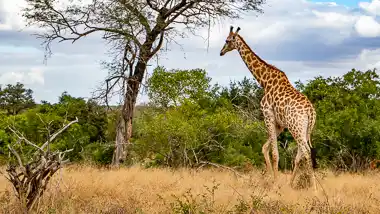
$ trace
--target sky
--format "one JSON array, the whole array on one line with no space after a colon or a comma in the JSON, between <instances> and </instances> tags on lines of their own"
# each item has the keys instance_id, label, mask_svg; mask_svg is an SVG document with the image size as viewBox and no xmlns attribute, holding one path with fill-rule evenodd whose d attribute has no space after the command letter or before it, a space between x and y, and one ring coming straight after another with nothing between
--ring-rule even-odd
<instances>
[{"instance_id":1,"label":"sky","mask_svg":"<svg viewBox=\"0 0 380 214\"><path fill-rule=\"evenodd\" d=\"M241 27L240 34L250 46L260 57L284 71L292 83L298 80L305 82L317 76L340 76L354 68L364 70L380 67L380 0L275 0L267 0L267 4L263 7L264 13L260 14L253 13L245 15L242 19L234 21L226 21L211 28L208 47L204 39L192 36L178 41L183 46L170 45L170 51L161 53L159 60L150 62L148 69L148 76L156 65L162 65L169 69L182 69L201 68L206 70L213 83L228 85L231 80L240 80L246 77L253 78L236 51L231 52L223 56L219 54L229 30L230 25ZM105 42L95 35L84 38L73 44L70 42L54 43L52 47L53 54L46 64L43 63L44 51L40 45L42 41L35 38L31 33L37 29L25 29L23 20L19 12L20 6L24 5L24 0L0 0L0 84L13 84L20 81L33 90L36 102L43 100L51 102L56 102L63 91L67 91L72 96L89 98L91 94L104 79L108 72L100 66L101 61L107 59ZM147 95L140 95L137 102L147 102ZM198 32L204 38L209 34L205 28ZM114 102L119 101L115 97Z\"/></svg>"}]
</instances>

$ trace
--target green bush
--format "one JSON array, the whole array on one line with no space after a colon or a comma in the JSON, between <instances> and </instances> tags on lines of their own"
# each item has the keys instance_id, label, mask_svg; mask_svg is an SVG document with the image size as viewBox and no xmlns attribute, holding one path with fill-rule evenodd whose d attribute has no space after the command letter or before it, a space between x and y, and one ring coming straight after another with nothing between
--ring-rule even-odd
<instances>
[{"instance_id":1,"label":"green bush","mask_svg":"<svg viewBox=\"0 0 380 214\"><path fill-rule=\"evenodd\" d=\"M187 103L179 107L162 112L151 110L144 112L140 117L135 119L137 134L136 140L134 142L134 151L141 159L153 157L152 159L159 158L158 162L162 163L169 166L191 166L201 161L210 161L223 164L232 165L240 165L247 161L251 161L255 163L261 163L261 146L263 142L262 122L244 121L235 111L221 108L214 112L208 112L202 109L196 104Z\"/></svg>"},{"instance_id":2,"label":"green bush","mask_svg":"<svg viewBox=\"0 0 380 214\"><path fill-rule=\"evenodd\" d=\"M114 145L112 144L108 144L100 142L95 142L88 145L83 149L82 153L83 159L99 165L107 165L112 163L113 152L114 150Z\"/></svg>"}]
</instances>

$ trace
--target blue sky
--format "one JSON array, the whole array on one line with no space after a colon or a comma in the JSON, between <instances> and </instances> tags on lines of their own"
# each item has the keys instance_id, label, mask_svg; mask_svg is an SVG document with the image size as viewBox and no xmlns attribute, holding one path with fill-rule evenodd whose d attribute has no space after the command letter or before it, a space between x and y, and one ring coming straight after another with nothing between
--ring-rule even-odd
<instances>
[{"instance_id":1,"label":"blue sky","mask_svg":"<svg viewBox=\"0 0 380 214\"><path fill-rule=\"evenodd\" d=\"M370 2L370 0L361 0L363 1L359 0L334 0L336 1L330 0L311 0L311 2L334 2L338 4L339 5L345 5L351 7L357 7L360 1L361 2Z\"/></svg>"},{"instance_id":2,"label":"blue sky","mask_svg":"<svg viewBox=\"0 0 380 214\"><path fill-rule=\"evenodd\" d=\"M205 68L213 83L227 85L230 80L240 80L246 76L253 78L245 66L237 52L231 52L220 58L219 52L223 45L230 25L242 27L240 33L255 52L265 60L283 70L292 82L299 80L306 81L320 75L327 77L341 75L354 68L364 70L380 67L380 0L340 0L336 1L314 0L268 0L264 8L264 15L249 14L238 21L222 23L211 28L210 45L208 49L206 42L198 37L193 37L178 40L182 47L169 43L170 51L161 53L158 61L152 61L148 71L148 76L156 65L162 65L170 69L175 68L183 69L200 68ZM23 5L24 0L0 0L0 84L14 83L20 81L33 90L36 101L45 100L56 103L58 97L64 90L73 95L88 98L105 77L108 71L101 69L100 62L106 59L106 45L96 35L90 36L78 41L74 44L68 43L53 44L52 49L54 53L45 66L43 62L43 51L40 46L41 41L30 35L36 29L26 29L19 31L23 26L23 21L18 13L19 5ZM207 30L202 28L198 33L207 38ZM138 101L147 101L146 95L141 95Z\"/></svg>"}]
</instances>

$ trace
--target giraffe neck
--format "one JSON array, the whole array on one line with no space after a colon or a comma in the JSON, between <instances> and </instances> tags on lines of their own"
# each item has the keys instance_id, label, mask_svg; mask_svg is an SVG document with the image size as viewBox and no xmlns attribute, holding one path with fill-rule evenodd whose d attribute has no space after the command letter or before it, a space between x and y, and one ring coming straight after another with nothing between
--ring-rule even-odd
<instances>
[{"instance_id":1,"label":"giraffe neck","mask_svg":"<svg viewBox=\"0 0 380 214\"><path fill-rule=\"evenodd\" d=\"M288 84L288 80L283 72L273 66L268 64L252 51L250 47L246 43L240 35L238 35L238 44L237 49L242 59L252 74L256 79L260 85L264 88L265 91L269 90L273 85L273 79L278 78L279 80L287 82L286 85ZM279 81L274 81L277 82Z\"/></svg>"}]
</instances>

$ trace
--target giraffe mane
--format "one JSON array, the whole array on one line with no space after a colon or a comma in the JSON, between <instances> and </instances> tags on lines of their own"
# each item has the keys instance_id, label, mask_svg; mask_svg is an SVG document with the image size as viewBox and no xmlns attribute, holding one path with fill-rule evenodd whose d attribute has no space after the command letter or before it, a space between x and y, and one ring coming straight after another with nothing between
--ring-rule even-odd
<instances>
[{"instance_id":1,"label":"giraffe mane","mask_svg":"<svg viewBox=\"0 0 380 214\"><path fill-rule=\"evenodd\" d=\"M284 72L280 69L273 65L268 63L257 55L250 47L240 35L237 35L242 42L244 43L247 48L248 46L249 51L251 51L257 58L258 59L263 63L269 67L271 67L271 68L276 70L282 73L286 76Z\"/></svg>"}]
</instances>

